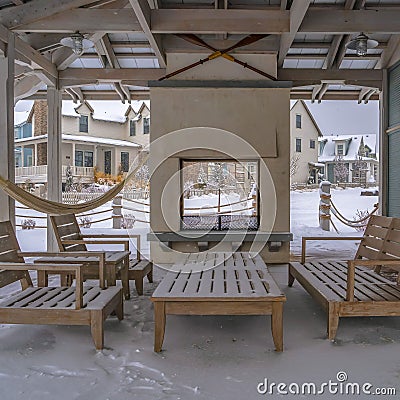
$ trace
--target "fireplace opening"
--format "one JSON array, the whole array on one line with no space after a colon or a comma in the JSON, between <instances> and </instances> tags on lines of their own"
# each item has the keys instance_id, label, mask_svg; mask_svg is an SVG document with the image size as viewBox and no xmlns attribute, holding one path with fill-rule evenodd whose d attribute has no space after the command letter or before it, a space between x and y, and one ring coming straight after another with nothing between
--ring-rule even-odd
<instances>
[{"instance_id":1,"label":"fireplace opening","mask_svg":"<svg viewBox=\"0 0 400 400\"><path fill-rule=\"evenodd\" d=\"M259 167L258 161L207 160L181 160L181 200L180 204L181 230L205 230L209 231L242 230L256 231L259 226L259 195L258 191Z\"/></svg>"}]
</instances>

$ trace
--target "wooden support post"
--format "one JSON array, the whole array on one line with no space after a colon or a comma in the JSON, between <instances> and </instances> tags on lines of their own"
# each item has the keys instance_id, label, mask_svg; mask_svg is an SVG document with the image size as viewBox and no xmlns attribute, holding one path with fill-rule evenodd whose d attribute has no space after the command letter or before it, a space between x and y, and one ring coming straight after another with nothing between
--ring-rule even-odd
<instances>
[{"instance_id":1,"label":"wooden support post","mask_svg":"<svg viewBox=\"0 0 400 400\"><path fill-rule=\"evenodd\" d=\"M0 175L5 178L13 182L15 181L15 165L14 142L14 77L15 45L15 35L9 31L8 36L8 41L4 55L0 55L0 141L2 148L2 156L0 160ZM15 226L15 201L0 189L0 221L10 220Z\"/></svg>"},{"instance_id":2,"label":"wooden support post","mask_svg":"<svg viewBox=\"0 0 400 400\"><path fill-rule=\"evenodd\" d=\"M118 195L114 197L112 204L112 208L113 210L112 215L113 225L113 229L121 229L122 219L122 195Z\"/></svg>"},{"instance_id":3,"label":"wooden support post","mask_svg":"<svg viewBox=\"0 0 400 400\"><path fill-rule=\"evenodd\" d=\"M47 198L52 201L61 202L62 200L62 168L61 145L62 140L61 129L61 91L56 87L48 87L47 90L48 116L48 134L47 157L47 179L48 183ZM55 238L51 225L50 219L48 219L47 228L47 251L57 251L58 247Z\"/></svg>"},{"instance_id":4,"label":"wooden support post","mask_svg":"<svg viewBox=\"0 0 400 400\"><path fill-rule=\"evenodd\" d=\"M319 224L322 229L326 231L330 231L330 216L331 196L330 192L331 188L331 183L328 181L323 181L320 185L320 193L319 216Z\"/></svg>"}]
</instances>

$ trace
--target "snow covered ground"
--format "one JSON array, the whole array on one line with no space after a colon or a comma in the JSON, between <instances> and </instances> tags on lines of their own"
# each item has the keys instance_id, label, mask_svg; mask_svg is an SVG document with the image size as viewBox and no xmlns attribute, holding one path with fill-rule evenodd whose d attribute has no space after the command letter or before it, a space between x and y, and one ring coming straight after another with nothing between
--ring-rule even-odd
<instances>
[{"instance_id":1,"label":"snow covered ground","mask_svg":"<svg viewBox=\"0 0 400 400\"><path fill-rule=\"evenodd\" d=\"M169 316L167 320L164 350L160 355L153 352L154 327L152 306L149 297L164 274L163 270L156 267L154 284L145 283L145 295L140 297L133 295L130 301L125 302L125 319L119 323L113 316L105 322L105 350L96 353L87 327L0 325L0 399L64 400L126 400L130 399L147 400L234 400L272 398L306 398L310 396L294 396L262 395L257 393L257 385L266 378L271 382L296 383L312 382L319 384L335 379L339 370L347 373L349 382L371 383L374 387L393 387L397 389L397 396L344 396L327 394L316 396L324 399L373 398L396 399L400 390L400 318L350 318L341 320L336 342L331 343L325 339L326 315L299 284L287 288L287 266L271 266L271 272L287 297L284 315L284 353L275 353L270 331L270 318L254 316L237 316L233 317ZM293 253L299 253L300 235L322 235L317 222L318 192L292 192L292 230L295 236ZM351 218L357 209L371 209L376 197L360 197L358 189L334 190L332 197L344 215ZM44 249L45 229L37 229L30 231L17 231L23 249ZM325 246L312 248L313 253L320 252L330 255L339 250ZM0 289L0 299L5 298L14 287ZM356 231L338 224L338 229L347 235ZM350 245L346 254L354 253L354 245Z\"/></svg>"}]
</instances>

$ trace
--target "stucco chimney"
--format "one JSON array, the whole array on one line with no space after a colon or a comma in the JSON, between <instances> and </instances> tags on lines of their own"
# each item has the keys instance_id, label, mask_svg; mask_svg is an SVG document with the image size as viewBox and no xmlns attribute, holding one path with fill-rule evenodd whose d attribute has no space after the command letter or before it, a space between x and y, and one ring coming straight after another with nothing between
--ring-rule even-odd
<instances>
[{"instance_id":1,"label":"stucco chimney","mask_svg":"<svg viewBox=\"0 0 400 400\"><path fill-rule=\"evenodd\" d=\"M38 136L47 134L47 115L48 111L47 106L47 101L45 100L35 100L33 105L34 109L34 115L33 134L34 136Z\"/></svg>"}]
</instances>

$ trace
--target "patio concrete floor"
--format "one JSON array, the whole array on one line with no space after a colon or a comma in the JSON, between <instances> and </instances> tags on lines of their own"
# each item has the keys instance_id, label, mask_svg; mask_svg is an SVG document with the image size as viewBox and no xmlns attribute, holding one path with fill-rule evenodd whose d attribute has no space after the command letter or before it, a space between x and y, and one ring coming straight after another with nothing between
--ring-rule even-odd
<instances>
[{"instance_id":1,"label":"patio concrete floor","mask_svg":"<svg viewBox=\"0 0 400 400\"><path fill-rule=\"evenodd\" d=\"M341 319L336 342L326 340L326 315L297 282L291 289L287 287L287 266L270 266L271 272L287 297L284 309L284 353L275 353L270 330L270 317L254 316L168 316L163 351L160 355L153 352L153 334L154 328L152 306L149 297L164 273L162 269L156 267L154 284L145 283L145 297L134 297L125 304L126 319L119 324L114 318L107 320L105 330L105 350L96 353L87 327L2 325L0 329L0 399L24 399L164 399L239 400L283 397L257 394L257 385L266 378L271 382L297 383L312 382L319 384L334 380L339 370L347 373L349 382L363 383L370 382L374 387L392 387L397 389L397 396L341 396L326 393L318 397L326 399L353 398L400 398L400 318L349 318ZM310 396L287 395L282 398L306 398Z\"/></svg>"}]
</instances>

